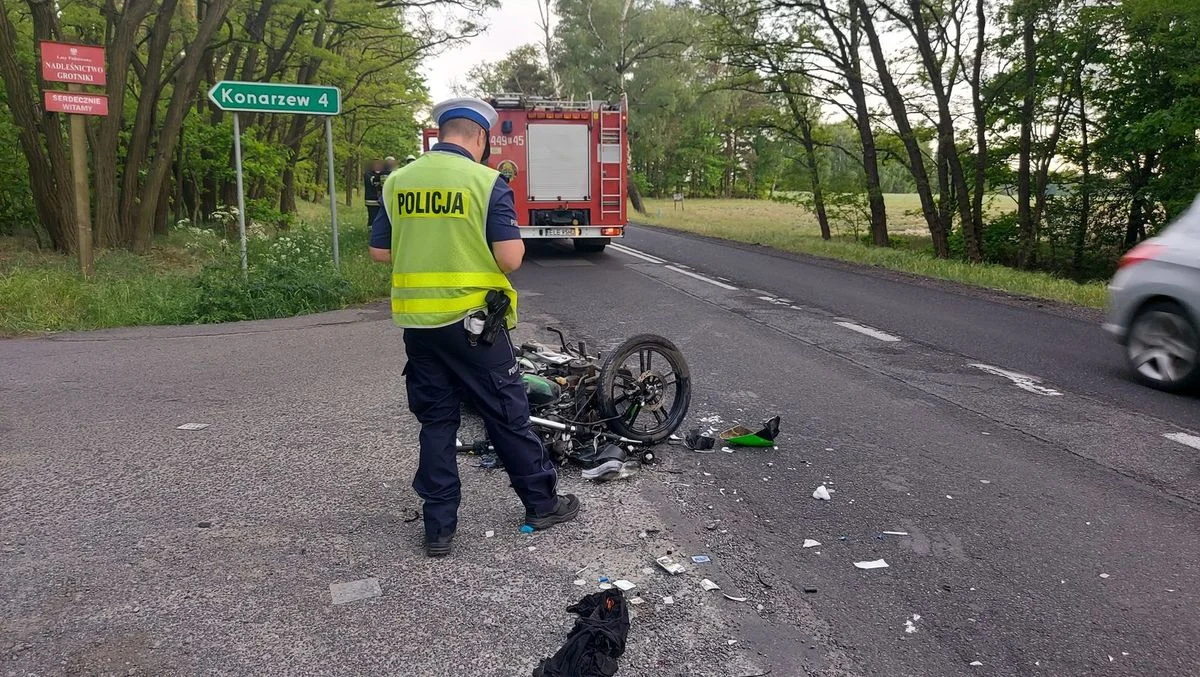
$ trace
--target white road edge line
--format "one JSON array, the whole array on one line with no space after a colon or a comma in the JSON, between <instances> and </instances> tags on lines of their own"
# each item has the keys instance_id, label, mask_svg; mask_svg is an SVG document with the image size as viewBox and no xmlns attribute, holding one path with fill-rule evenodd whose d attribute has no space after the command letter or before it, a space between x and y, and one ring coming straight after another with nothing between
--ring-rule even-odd
<instances>
[{"instance_id":1,"label":"white road edge line","mask_svg":"<svg viewBox=\"0 0 1200 677\"><path fill-rule=\"evenodd\" d=\"M631 248L627 246L615 243L611 243L611 247L618 251L647 261L652 263L661 264L667 263L663 260L658 258Z\"/></svg>"},{"instance_id":2,"label":"white road edge line","mask_svg":"<svg viewBox=\"0 0 1200 677\"><path fill-rule=\"evenodd\" d=\"M666 265L665 268L688 276L724 289L733 291L738 289L737 287L685 270L673 265Z\"/></svg>"},{"instance_id":3,"label":"white road edge line","mask_svg":"<svg viewBox=\"0 0 1200 677\"><path fill-rule=\"evenodd\" d=\"M1026 391L1045 396L1061 396L1062 392L1049 387L1040 385L1041 379L1039 378L1006 370L1001 368L985 364L973 363L969 366L991 374L1008 378L1016 386Z\"/></svg>"},{"instance_id":4,"label":"white road edge line","mask_svg":"<svg viewBox=\"0 0 1200 677\"><path fill-rule=\"evenodd\" d=\"M1166 438L1170 440L1198 450L1200 450L1200 437L1182 432L1177 432L1175 433L1169 433L1162 435Z\"/></svg>"},{"instance_id":5,"label":"white road edge line","mask_svg":"<svg viewBox=\"0 0 1200 677\"><path fill-rule=\"evenodd\" d=\"M854 323L841 321L837 321L835 324L851 330L871 337L881 341L890 342L897 342L902 340L895 336L870 327Z\"/></svg>"}]
</instances>

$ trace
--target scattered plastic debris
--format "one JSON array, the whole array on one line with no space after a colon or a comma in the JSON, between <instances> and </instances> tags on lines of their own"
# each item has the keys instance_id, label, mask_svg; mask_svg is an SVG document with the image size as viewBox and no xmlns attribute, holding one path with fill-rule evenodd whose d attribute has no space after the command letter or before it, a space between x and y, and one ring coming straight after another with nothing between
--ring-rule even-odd
<instances>
[{"instance_id":1,"label":"scattered plastic debris","mask_svg":"<svg viewBox=\"0 0 1200 677\"><path fill-rule=\"evenodd\" d=\"M488 530L484 533L485 538L490 538L494 537L495 533L493 530Z\"/></svg>"},{"instance_id":2,"label":"scattered plastic debris","mask_svg":"<svg viewBox=\"0 0 1200 677\"><path fill-rule=\"evenodd\" d=\"M889 566L884 559L877 559L879 560L869 561L855 562L854 566L860 569L864 569L868 570L872 569L885 568Z\"/></svg>"},{"instance_id":3,"label":"scattered plastic debris","mask_svg":"<svg viewBox=\"0 0 1200 677\"><path fill-rule=\"evenodd\" d=\"M525 534L530 534L534 533L534 529L531 525L525 524L520 527L520 533Z\"/></svg>"},{"instance_id":4,"label":"scattered plastic debris","mask_svg":"<svg viewBox=\"0 0 1200 677\"><path fill-rule=\"evenodd\" d=\"M533 551L537 550L537 546L528 546L528 548L527 548L529 552L533 552Z\"/></svg>"},{"instance_id":5,"label":"scattered plastic debris","mask_svg":"<svg viewBox=\"0 0 1200 677\"><path fill-rule=\"evenodd\" d=\"M726 641L729 646L737 645L738 641L734 639L730 639Z\"/></svg>"},{"instance_id":6,"label":"scattered plastic debris","mask_svg":"<svg viewBox=\"0 0 1200 677\"><path fill-rule=\"evenodd\" d=\"M610 581L609 577L605 576L600 576L598 580L599 580L600 583L605 583L610 582Z\"/></svg>"},{"instance_id":7,"label":"scattered plastic debris","mask_svg":"<svg viewBox=\"0 0 1200 677\"><path fill-rule=\"evenodd\" d=\"M950 495L946 495L945 498L947 499L951 499L954 498Z\"/></svg>"},{"instance_id":8,"label":"scattered plastic debris","mask_svg":"<svg viewBox=\"0 0 1200 677\"><path fill-rule=\"evenodd\" d=\"M343 604L383 595L377 578L367 578L343 583L330 583L330 590L333 604Z\"/></svg>"},{"instance_id":9,"label":"scattered plastic debris","mask_svg":"<svg viewBox=\"0 0 1200 677\"><path fill-rule=\"evenodd\" d=\"M683 438L676 434L672 434L669 436L669 440L674 441L681 441Z\"/></svg>"},{"instance_id":10,"label":"scattered plastic debris","mask_svg":"<svg viewBox=\"0 0 1200 677\"><path fill-rule=\"evenodd\" d=\"M884 531L883 534L886 535L904 536L908 536L909 534L908 532L900 531Z\"/></svg>"},{"instance_id":11,"label":"scattered plastic debris","mask_svg":"<svg viewBox=\"0 0 1200 677\"><path fill-rule=\"evenodd\" d=\"M577 586L581 587L586 586L587 582L583 579L576 579L573 583Z\"/></svg>"},{"instance_id":12,"label":"scattered plastic debris","mask_svg":"<svg viewBox=\"0 0 1200 677\"><path fill-rule=\"evenodd\" d=\"M599 589L603 591L605 590L609 590L613 589L613 585L609 583L600 583L598 587L599 587Z\"/></svg>"},{"instance_id":13,"label":"scattered plastic debris","mask_svg":"<svg viewBox=\"0 0 1200 677\"><path fill-rule=\"evenodd\" d=\"M627 592L635 588L636 584L624 579L621 579L614 582L615 586L625 592Z\"/></svg>"},{"instance_id":14,"label":"scattered plastic debris","mask_svg":"<svg viewBox=\"0 0 1200 677\"><path fill-rule=\"evenodd\" d=\"M726 447L722 447L721 451L727 453L735 453L735 451L732 447L724 446Z\"/></svg>"},{"instance_id":15,"label":"scattered plastic debris","mask_svg":"<svg viewBox=\"0 0 1200 677\"><path fill-rule=\"evenodd\" d=\"M831 500L831 496L828 490L825 485L820 485L813 493L812 495L814 499L823 500Z\"/></svg>"},{"instance_id":16,"label":"scattered plastic debris","mask_svg":"<svg viewBox=\"0 0 1200 677\"><path fill-rule=\"evenodd\" d=\"M197 527L203 529L212 528L213 523L209 521L202 521L197 523Z\"/></svg>"},{"instance_id":17,"label":"scattered plastic debris","mask_svg":"<svg viewBox=\"0 0 1200 677\"><path fill-rule=\"evenodd\" d=\"M705 591L709 591L720 590L720 586L708 579L702 579L700 582L700 587Z\"/></svg>"},{"instance_id":18,"label":"scattered plastic debris","mask_svg":"<svg viewBox=\"0 0 1200 677\"><path fill-rule=\"evenodd\" d=\"M578 616L563 645L552 657L542 660L532 674L539 677L590 676L617 673L616 661L625 651L630 624L629 611L623 594L619 591L605 591L588 595L565 610Z\"/></svg>"},{"instance_id":19,"label":"scattered plastic debris","mask_svg":"<svg viewBox=\"0 0 1200 677\"><path fill-rule=\"evenodd\" d=\"M991 482L990 480L982 479L979 481L983 484L990 484Z\"/></svg>"},{"instance_id":20,"label":"scattered plastic debris","mask_svg":"<svg viewBox=\"0 0 1200 677\"><path fill-rule=\"evenodd\" d=\"M977 660L970 663L968 664L971 666L983 666L983 662Z\"/></svg>"},{"instance_id":21,"label":"scattered plastic debris","mask_svg":"<svg viewBox=\"0 0 1200 677\"><path fill-rule=\"evenodd\" d=\"M664 556L656 559L656 563L670 574L675 575L685 572L683 565L675 562L668 556Z\"/></svg>"},{"instance_id":22,"label":"scattered plastic debris","mask_svg":"<svg viewBox=\"0 0 1200 677\"><path fill-rule=\"evenodd\" d=\"M639 596L635 596L629 599L630 604L635 605L642 605L645 601Z\"/></svg>"},{"instance_id":23,"label":"scattered plastic debris","mask_svg":"<svg viewBox=\"0 0 1200 677\"><path fill-rule=\"evenodd\" d=\"M905 630L906 634L913 634L919 631L915 624L922 617L918 614L913 614L911 619L905 621Z\"/></svg>"},{"instance_id":24,"label":"scattered plastic debris","mask_svg":"<svg viewBox=\"0 0 1200 677\"><path fill-rule=\"evenodd\" d=\"M703 555L696 555L691 558L694 563L701 564L706 563L710 563L711 561L710 557Z\"/></svg>"},{"instance_id":25,"label":"scattered plastic debris","mask_svg":"<svg viewBox=\"0 0 1200 677\"><path fill-rule=\"evenodd\" d=\"M723 592L725 598L731 601L738 602L746 602L748 598L744 597L734 596Z\"/></svg>"},{"instance_id":26,"label":"scattered plastic debris","mask_svg":"<svg viewBox=\"0 0 1200 677\"><path fill-rule=\"evenodd\" d=\"M815 540L811 539L805 539L802 547L805 548L817 547L822 545L821 543Z\"/></svg>"},{"instance_id":27,"label":"scattered plastic debris","mask_svg":"<svg viewBox=\"0 0 1200 677\"><path fill-rule=\"evenodd\" d=\"M814 586L807 586L803 589L806 594L814 594L818 592L818 589Z\"/></svg>"},{"instance_id":28,"label":"scattered plastic debris","mask_svg":"<svg viewBox=\"0 0 1200 677\"><path fill-rule=\"evenodd\" d=\"M497 469L502 467L502 464L497 454L493 452L488 452L480 455L477 467L485 469Z\"/></svg>"},{"instance_id":29,"label":"scattered plastic debris","mask_svg":"<svg viewBox=\"0 0 1200 677\"><path fill-rule=\"evenodd\" d=\"M672 596L664 596L662 599L664 605L672 605L674 604L674 600Z\"/></svg>"},{"instance_id":30,"label":"scattered plastic debris","mask_svg":"<svg viewBox=\"0 0 1200 677\"><path fill-rule=\"evenodd\" d=\"M1099 577L1103 579L1107 579L1111 576L1107 573L1101 573Z\"/></svg>"},{"instance_id":31,"label":"scattered plastic debris","mask_svg":"<svg viewBox=\"0 0 1200 677\"><path fill-rule=\"evenodd\" d=\"M763 428L756 432L742 426L735 426L719 433L719 438L727 444L735 446L760 447L774 447L774 441L779 432L780 416L775 416L763 422Z\"/></svg>"},{"instance_id":32,"label":"scattered plastic debris","mask_svg":"<svg viewBox=\"0 0 1200 677\"><path fill-rule=\"evenodd\" d=\"M196 431L204 429L211 425L207 423L186 423L176 427L176 429L181 430L192 431Z\"/></svg>"}]
</instances>

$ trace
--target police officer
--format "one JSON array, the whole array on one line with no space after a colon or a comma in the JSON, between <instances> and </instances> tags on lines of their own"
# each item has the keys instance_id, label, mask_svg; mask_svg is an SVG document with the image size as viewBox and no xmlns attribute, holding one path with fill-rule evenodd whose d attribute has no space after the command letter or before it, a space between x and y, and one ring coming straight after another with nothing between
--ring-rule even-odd
<instances>
[{"instance_id":1,"label":"police officer","mask_svg":"<svg viewBox=\"0 0 1200 677\"><path fill-rule=\"evenodd\" d=\"M383 161L374 158L370 167L364 174L364 189L363 193L368 215L368 229L372 228L379 209L383 183L386 177Z\"/></svg>"},{"instance_id":2,"label":"police officer","mask_svg":"<svg viewBox=\"0 0 1200 677\"><path fill-rule=\"evenodd\" d=\"M406 166L414 161L415 161L416 157L411 154L406 157L401 166Z\"/></svg>"},{"instance_id":3,"label":"police officer","mask_svg":"<svg viewBox=\"0 0 1200 677\"><path fill-rule=\"evenodd\" d=\"M384 165L384 173L385 177L388 176L392 173L398 168L398 164L396 160L393 156L389 156L385 158Z\"/></svg>"},{"instance_id":4,"label":"police officer","mask_svg":"<svg viewBox=\"0 0 1200 677\"><path fill-rule=\"evenodd\" d=\"M529 405L508 331L516 326L516 293L505 275L520 267L525 249L516 223L512 189L485 162L490 153L489 133L498 118L495 109L477 98L456 98L438 104L432 111L439 128L439 143L415 161L393 172L384 183L384 206L373 227L369 250L374 260L392 264L392 308L394 324L403 327L407 363L404 369L409 406L421 425L419 466L412 486L424 502L425 545L429 556L447 556L456 527L460 493L456 449L461 399L469 397L484 418L488 435L525 509L525 523L539 530L576 518L581 504L574 495L557 495L557 471L531 426ZM472 315L486 310L488 291L502 292L510 300L499 331L491 345L476 338Z\"/></svg>"}]
</instances>

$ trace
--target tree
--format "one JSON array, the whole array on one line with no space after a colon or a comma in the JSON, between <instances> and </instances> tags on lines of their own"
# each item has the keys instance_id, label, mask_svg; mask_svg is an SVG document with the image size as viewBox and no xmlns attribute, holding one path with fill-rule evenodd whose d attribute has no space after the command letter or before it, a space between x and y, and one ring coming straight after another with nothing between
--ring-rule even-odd
<instances>
[{"instance_id":1,"label":"tree","mask_svg":"<svg viewBox=\"0 0 1200 677\"><path fill-rule=\"evenodd\" d=\"M502 93L517 93L529 96L549 98L555 96L556 90L554 79L547 67L542 64L537 45L529 44L517 48L511 51L500 61L477 65L469 71L468 76L476 96L487 96Z\"/></svg>"}]
</instances>

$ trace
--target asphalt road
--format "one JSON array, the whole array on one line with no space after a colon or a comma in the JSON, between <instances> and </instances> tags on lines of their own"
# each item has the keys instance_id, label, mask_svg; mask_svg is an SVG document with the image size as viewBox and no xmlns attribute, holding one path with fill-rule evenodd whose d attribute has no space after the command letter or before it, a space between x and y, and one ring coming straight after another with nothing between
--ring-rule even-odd
<instances>
[{"instance_id":1,"label":"asphalt road","mask_svg":"<svg viewBox=\"0 0 1200 677\"><path fill-rule=\"evenodd\" d=\"M403 357L383 306L289 320L221 326L122 330L0 343L0 542L0 668L7 674L442 674L518 675L556 648L571 623L562 608L580 596L573 578L613 574L635 580L649 603L637 609L620 675L746 677L753 675L1200 675L1200 450L1187 445L1200 422L1200 401L1143 391L1123 379L1118 356L1090 315L942 285L638 228L603 255L583 258L557 246L536 246L514 280L521 292L522 333L532 336L551 323L603 350L646 330L664 335L683 349L696 385L688 427L713 418L750 425L777 413L784 420L778 448L698 454L674 445L633 479L594 487L567 471L563 484L587 501L581 525L524 540L511 532L515 503L502 478L461 462L466 494L460 548L449 562L431 563L420 557L409 489L415 434L398 382ZM331 604L329 583L377 577L382 596L343 605ZM671 579L644 566L665 552L713 558ZM698 578L708 577L741 602L698 590ZM188 433L174 426L202 419L212 427ZM889 567L862 571L854 563L878 559ZM829 502L810 496L821 483L833 491Z\"/></svg>"}]
</instances>

